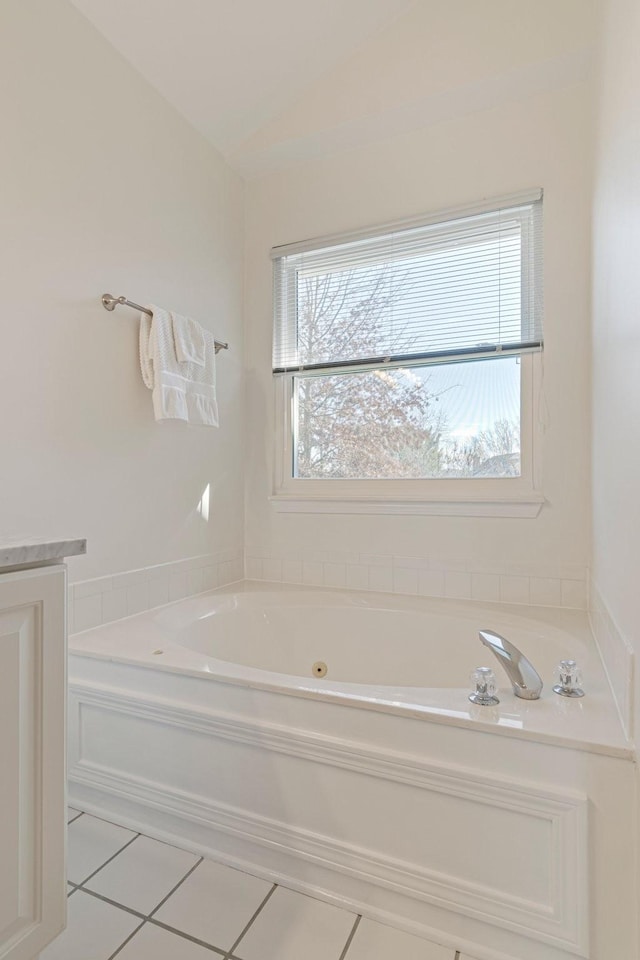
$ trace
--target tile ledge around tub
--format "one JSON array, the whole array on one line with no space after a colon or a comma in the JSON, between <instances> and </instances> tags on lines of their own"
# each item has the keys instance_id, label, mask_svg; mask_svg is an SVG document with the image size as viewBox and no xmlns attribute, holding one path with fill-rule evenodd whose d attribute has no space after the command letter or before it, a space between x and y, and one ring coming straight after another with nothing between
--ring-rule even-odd
<instances>
[{"instance_id":1,"label":"tile ledge around tub","mask_svg":"<svg viewBox=\"0 0 640 960\"><path fill-rule=\"evenodd\" d=\"M370 595L391 596L397 598L455 600L467 603L499 603L502 607L537 608L552 610L561 610L586 614L586 606L581 603L544 602L529 599L515 600L497 597L448 594L444 592L438 593L411 592L350 585L349 583L339 584L333 583L329 584L305 582L301 580L272 579L264 576L247 575L243 578L247 582L266 585L275 590L284 589L299 589L324 590L344 592L362 592ZM583 585L582 581L569 581L577 583ZM510 575L502 575L503 579ZM558 578L559 585L563 582ZM531 577L525 579L537 579Z\"/></svg>"},{"instance_id":2,"label":"tile ledge around tub","mask_svg":"<svg viewBox=\"0 0 640 960\"><path fill-rule=\"evenodd\" d=\"M200 591L194 594L190 594L149 607L147 607L134 613L127 613L120 617L94 624L81 630L75 630L69 631L68 635L69 641L76 637L80 637L84 634L92 632L97 629L110 626L126 620L129 621L168 607L187 601L194 600L204 596L226 591L230 588L237 588L239 584L246 583L246 579L242 578L215 587Z\"/></svg>"}]
</instances>

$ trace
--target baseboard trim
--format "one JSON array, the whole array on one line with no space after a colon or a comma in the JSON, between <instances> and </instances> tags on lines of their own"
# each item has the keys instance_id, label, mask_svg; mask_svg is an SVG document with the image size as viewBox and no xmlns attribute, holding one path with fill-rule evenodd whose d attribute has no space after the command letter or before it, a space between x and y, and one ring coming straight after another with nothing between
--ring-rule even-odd
<instances>
[{"instance_id":1,"label":"baseboard trim","mask_svg":"<svg viewBox=\"0 0 640 960\"><path fill-rule=\"evenodd\" d=\"M473 956L474 960L520 960L514 954L490 949L459 936L453 937L439 928L410 920L401 915L372 905L366 901L334 893L324 886L300 879L283 871L267 867L251 860L222 851L215 845L186 839L183 833L166 825L149 824L143 805L137 813L133 806L126 813L120 808L116 811L105 795L92 789L87 791L78 784L70 783L69 803L83 809L85 813L114 822L126 828L185 850L199 856L203 856L300 893L359 914L366 918L400 929L407 933L458 951L464 956Z\"/></svg>"}]
</instances>

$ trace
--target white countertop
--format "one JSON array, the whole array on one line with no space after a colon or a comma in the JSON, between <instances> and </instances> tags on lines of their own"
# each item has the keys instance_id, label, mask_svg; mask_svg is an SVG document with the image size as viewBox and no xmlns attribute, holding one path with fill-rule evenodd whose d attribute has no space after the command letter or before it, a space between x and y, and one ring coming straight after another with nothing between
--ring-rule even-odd
<instances>
[{"instance_id":1,"label":"white countertop","mask_svg":"<svg viewBox=\"0 0 640 960\"><path fill-rule=\"evenodd\" d=\"M47 540L24 539L6 542L0 542L0 570L19 566L34 565L61 560L66 557L86 554L86 539Z\"/></svg>"}]
</instances>

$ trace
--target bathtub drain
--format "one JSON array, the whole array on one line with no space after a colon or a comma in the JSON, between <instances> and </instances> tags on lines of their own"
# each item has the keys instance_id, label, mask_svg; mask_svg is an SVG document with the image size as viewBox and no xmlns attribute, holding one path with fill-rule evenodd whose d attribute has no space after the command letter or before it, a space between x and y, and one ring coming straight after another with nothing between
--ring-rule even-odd
<instances>
[{"instance_id":1,"label":"bathtub drain","mask_svg":"<svg viewBox=\"0 0 640 960\"><path fill-rule=\"evenodd\" d=\"M318 661L313 664L312 669L312 675L318 677L324 677L327 673L327 665L322 661Z\"/></svg>"}]
</instances>

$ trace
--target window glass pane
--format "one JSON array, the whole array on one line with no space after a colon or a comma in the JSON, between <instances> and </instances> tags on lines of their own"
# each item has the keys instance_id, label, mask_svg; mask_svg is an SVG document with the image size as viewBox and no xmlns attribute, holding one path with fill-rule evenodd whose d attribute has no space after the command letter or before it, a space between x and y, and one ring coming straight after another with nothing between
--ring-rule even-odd
<instances>
[{"instance_id":1,"label":"window glass pane","mask_svg":"<svg viewBox=\"0 0 640 960\"><path fill-rule=\"evenodd\" d=\"M294 378L294 477L305 479L495 478L520 476L520 358L511 356L504 358L399 369L382 368L369 372Z\"/></svg>"}]
</instances>

